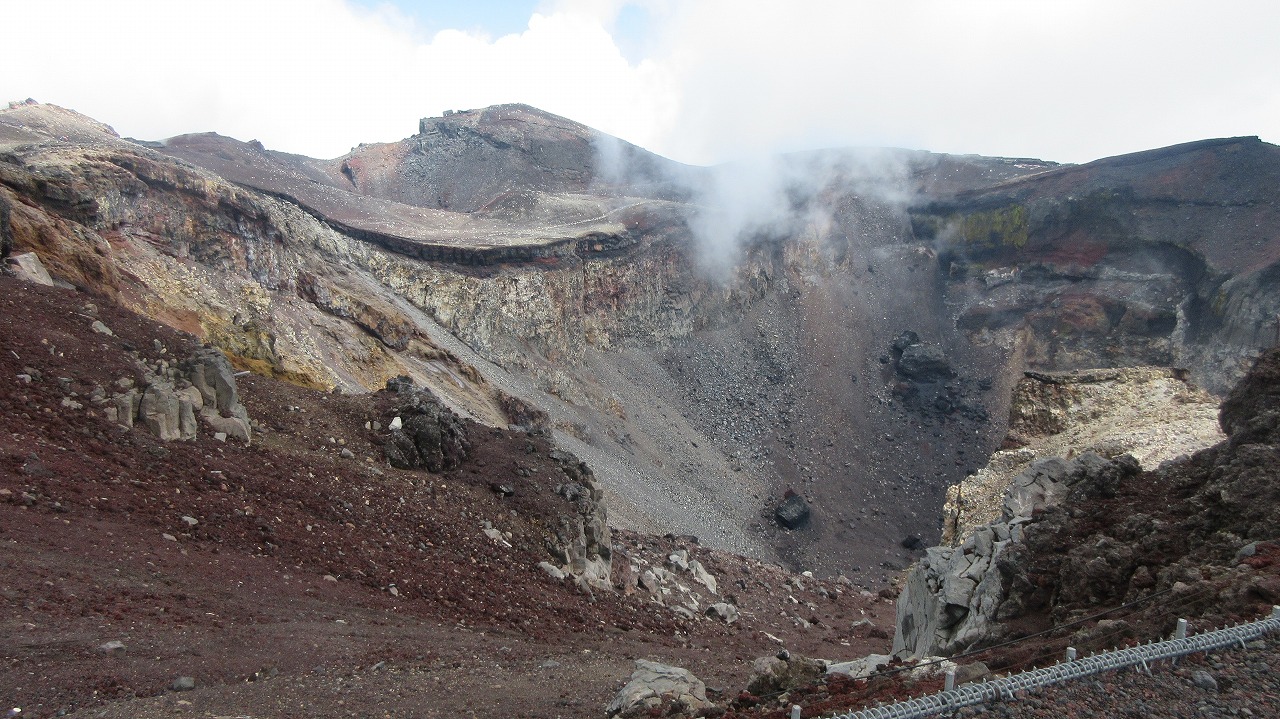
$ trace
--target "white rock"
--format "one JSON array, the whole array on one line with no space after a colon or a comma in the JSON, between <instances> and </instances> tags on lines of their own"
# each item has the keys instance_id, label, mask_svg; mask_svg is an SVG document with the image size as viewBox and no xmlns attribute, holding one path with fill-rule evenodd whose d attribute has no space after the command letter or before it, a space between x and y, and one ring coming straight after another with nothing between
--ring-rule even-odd
<instances>
[{"instance_id":1,"label":"white rock","mask_svg":"<svg viewBox=\"0 0 1280 719\"><path fill-rule=\"evenodd\" d=\"M546 561L538 563L537 567L556 580L563 580L567 575L559 568Z\"/></svg>"}]
</instances>

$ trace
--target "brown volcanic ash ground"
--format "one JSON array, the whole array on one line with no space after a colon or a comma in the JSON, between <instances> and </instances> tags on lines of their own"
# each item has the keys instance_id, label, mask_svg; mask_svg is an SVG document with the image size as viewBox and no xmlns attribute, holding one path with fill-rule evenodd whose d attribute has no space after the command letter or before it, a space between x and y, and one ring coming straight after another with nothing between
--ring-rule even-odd
<instances>
[{"instance_id":1,"label":"brown volcanic ash ground","mask_svg":"<svg viewBox=\"0 0 1280 719\"><path fill-rule=\"evenodd\" d=\"M550 486L554 465L545 438L470 425L473 454L459 470L440 476L385 467L368 420L389 421L392 397L328 395L253 376L241 378L241 398L264 429L250 446L218 442L204 428L196 441L162 443L140 428L129 431L110 423L87 397L95 387L142 377L137 359L185 358L193 339L82 294L0 280L0 700L30 716L91 713L95 716L177 716L194 712L313 717L377 714L395 716L597 716L640 657L680 664L732 697L744 684L751 659L778 651L766 630L803 655L850 659L888 647L883 633L849 627L864 616L891 630L892 605L828 583L833 599L819 597L817 581L795 589L780 568L689 546L720 582L722 596L734 595L745 618L733 625L684 620L638 593L585 595L534 568L545 556L542 524L562 509ZM680 542L626 533L614 548L657 560ZM511 534L512 548L499 547L481 532L483 520ZM178 675L196 678L197 691L173 694L165 689ZM504 499L489 488L494 482L515 483L516 495ZM114 330L114 337L89 331L95 317ZM109 654L99 647L120 640L126 649ZM528 479L514 476L516 466L532 470ZM816 622L802 631L794 617Z\"/></svg>"}]
</instances>

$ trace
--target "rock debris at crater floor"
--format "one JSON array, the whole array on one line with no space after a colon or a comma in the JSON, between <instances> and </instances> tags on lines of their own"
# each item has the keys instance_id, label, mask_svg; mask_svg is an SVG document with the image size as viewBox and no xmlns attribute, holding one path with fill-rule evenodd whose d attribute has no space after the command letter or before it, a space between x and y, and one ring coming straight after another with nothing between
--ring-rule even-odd
<instances>
[{"instance_id":1,"label":"rock debris at crater floor","mask_svg":"<svg viewBox=\"0 0 1280 719\"><path fill-rule=\"evenodd\" d=\"M8 333L4 510L30 521L5 534L30 582L1 595L15 609L8 661L37 660L49 688L84 666L92 687L67 703L116 701L194 677L194 695L272 669L312 693L350 682L379 697L379 676L352 658L388 641L461 636L532 671L534 655L563 640L582 656L557 654L581 680L626 677L634 653L689 661L716 706L743 681L741 665L711 667L726 652L748 663L781 642L819 656L888 650L894 585L911 562L991 521L1005 485L1037 458L1090 451L1110 462L1131 451L1143 470L1219 440L1198 426L1152 425L1102 406L1119 398L1191 422L1242 378L1258 352L1280 340L1279 150L1254 138L1207 140L1070 167L1034 160L875 150L805 152L777 160L780 176L792 178L780 216L739 233L728 259L703 252L706 228L723 225L734 168L688 168L528 106L508 105L424 119L412 138L359 148L336 160L310 160L209 133L138 143L68 109L22 102L0 112L0 248L13 274L57 292L4 279L8 300L30 293L34 316ZM47 628L53 616L137 628L139 651L122 671L50 659L69 638ZM292 644L272 656L269 640L235 651L206 633L226 626L242 631L279 611L288 602L287 622L325 628L315 649L344 679L303 675ZM489 681L465 653L402 649L368 664L474 690ZM1079 555L1064 567L1106 579L1084 603L1182 581L1151 566L1126 577L1132 555L1111 548L1104 568ZM205 396L182 361L203 345L238 368L243 408ZM1234 462L1259 462L1269 423L1237 396L1227 410ZM594 716L609 698L601 688L587 704L526 683L508 693L537 695L517 711ZM264 586L266 600L232 611L233 595L171 589L187 572ZM374 641L348 634L344 606L369 619L402 604L418 607ZM1167 366L1113 392L1061 373ZM1011 579L1031 617L1002 627L1014 633L1083 609L1051 609ZM110 582L60 547L92 547L123 563ZM1266 516L1203 539L1207 548L1265 535ZM1050 511L1027 546L1086 531ZM1121 481L1115 498L1139 516L1160 483L1136 491ZM177 639L205 658L206 677L160 645ZM393 403L387 381L432 398L415 409ZM64 474L89 472L76 453L105 462L86 485L59 485ZM1172 520L1153 517L1153 525L1123 524L1134 537L1154 537ZM126 379L152 400L121 412ZM216 517L182 506L193 496L215 504ZM1164 475L1190 493L1193 482L1172 468ZM249 695L223 690L225 713ZM1049 583L1036 564L1017 580ZM143 569L163 557L178 569ZM619 164L602 171L601 148ZM195 422L196 394L209 415Z\"/></svg>"}]
</instances>

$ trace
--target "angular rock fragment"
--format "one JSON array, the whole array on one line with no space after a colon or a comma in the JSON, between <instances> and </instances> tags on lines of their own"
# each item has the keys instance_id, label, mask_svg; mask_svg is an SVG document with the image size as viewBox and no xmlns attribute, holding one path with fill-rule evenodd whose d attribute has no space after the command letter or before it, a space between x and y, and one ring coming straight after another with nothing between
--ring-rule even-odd
<instances>
[{"instance_id":1,"label":"angular rock fragment","mask_svg":"<svg viewBox=\"0 0 1280 719\"><path fill-rule=\"evenodd\" d=\"M810 515L810 509L804 498L798 495L792 495L775 509L775 517L779 524L788 529L798 529L802 527L808 522Z\"/></svg>"}]
</instances>

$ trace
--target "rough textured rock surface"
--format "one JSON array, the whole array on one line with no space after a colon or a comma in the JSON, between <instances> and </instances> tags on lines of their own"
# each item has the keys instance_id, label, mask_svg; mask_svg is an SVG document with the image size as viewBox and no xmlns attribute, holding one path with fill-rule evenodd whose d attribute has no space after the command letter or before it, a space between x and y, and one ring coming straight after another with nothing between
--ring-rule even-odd
<instances>
[{"instance_id":1,"label":"rough textured rock surface","mask_svg":"<svg viewBox=\"0 0 1280 719\"><path fill-rule=\"evenodd\" d=\"M609 717L619 716L628 719L635 717L654 716L689 717L700 716L699 711L711 706L706 696L706 685L685 669L645 660L636 660L636 669L630 680L607 706L604 713Z\"/></svg>"},{"instance_id":2,"label":"rough textured rock surface","mask_svg":"<svg viewBox=\"0 0 1280 719\"><path fill-rule=\"evenodd\" d=\"M397 417L401 419L400 426L390 431L383 449L387 460L392 466L403 469L421 468L434 473L455 469L466 458L470 444L461 420L427 390L412 389L401 393L401 401L397 408Z\"/></svg>"},{"instance_id":3,"label":"rough textured rock surface","mask_svg":"<svg viewBox=\"0 0 1280 719\"><path fill-rule=\"evenodd\" d=\"M747 692L757 696L774 695L795 688L810 685L826 672L827 665L825 661L784 652L777 655L758 658L753 662L751 675L746 688Z\"/></svg>"},{"instance_id":4,"label":"rough textured rock surface","mask_svg":"<svg viewBox=\"0 0 1280 719\"><path fill-rule=\"evenodd\" d=\"M1012 479L1038 459L1092 452L1111 459L1127 454L1138 460L1144 470L1152 470L1164 462L1183 457L1221 441L1224 436L1217 423L1218 400L1188 382L1185 372L1166 368L1129 368L1052 373L1030 372L1015 387L1009 413L1009 432L1001 449L993 454L987 465L948 489L944 509L943 544L959 543L974 527L997 520L1003 507L1003 497Z\"/></svg>"},{"instance_id":5,"label":"rough textured rock surface","mask_svg":"<svg viewBox=\"0 0 1280 719\"><path fill-rule=\"evenodd\" d=\"M1010 577L1018 571L1006 555L1025 542L1027 526L1048 511L1082 503L1086 498L1113 497L1120 482L1140 471L1136 460L1126 455L1111 461L1089 451L1070 461L1054 457L1040 460L1015 477L1005 492L1000 520L973 528L957 547L933 547L909 570L903 590L897 601L898 615L893 653L915 658L953 654L1003 635L1000 621L1017 616L1017 610L1008 606Z\"/></svg>"},{"instance_id":6,"label":"rough textured rock surface","mask_svg":"<svg viewBox=\"0 0 1280 719\"><path fill-rule=\"evenodd\" d=\"M591 586L612 591L612 543L603 489L588 466L569 452L558 450L550 455L557 465L556 487L555 492L570 505L572 510L558 518L546 540L547 548L561 564L564 571L579 578Z\"/></svg>"},{"instance_id":7,"label":"rough textured rock surface","mask_svg":"<svg viewBox=\"0 0 1280 719\"><path fill-rule=\"evenodd\" d=\"M929 548L925 559L912 569L900 600L895 652L919 655L933 650L949 653L1034 631L1045 631L1086 618L1068 639L1077 647L1100 648L1128 639L1160 633L1170 611L1214 621L1261 614L1280 597L1280 586L1274 578L1278 491L1276 454L1280 443L1277 415L1280 349L1265 352L1223 405L1221 420L1228 439L1193 455L1141 473L1136 460L1126 456L1113 461L1088 452L1069 462L1059 459L1039 460L1017 477L1006 493L1001 521L973 529L958 548ZM1122 619L1098 619L1097 610L1137 602ZM1142 604L1150 596L1161 601Z\"/></svg>"},{"instance_id":8,"label":"rough textured rock surface","mask_svg":"<svg viewBox=\"0 0 1280 719\"><path fill-rule=\"evenodd\" d=\"M950 156L898 151L827 151L780 157L769 169L783 188L804 177L802 193L779 196L776 216L733 233L725 219L736 168L687 169L530 107L504 106L424 120L417 134L398 143L364 146L337 160L311 160L210 134L146 144L124 140L102 124L49 105L24 104L0 112L0 234L10 252L35 251L55 279L113 298L223 350L234 366L324 390L374 391L394 376L409 375L458 415L498 427L524 424L507 395L544 414L556 440L594 467L620 526L697 535L709 544L878 584L913 556L897 540L914 534L936 542L934 517L944 489L972 472L1001 439L1009 388L1023 370L1160 363L1187 366L1201 385L1223 392L1253 349L1274 339L1276 242L1257 228L1275 227L1280 160L1274 147L1250 138L1211 141L1069 167L1033 160ZM942 353L955 377L925 383L903 377L879 357L906 326ZM789 487L807 499L813 518L802 531L781 531L768 515ZM730 253L708 258L703 241L719 231Z\"/></svg>"}]
</instances>

